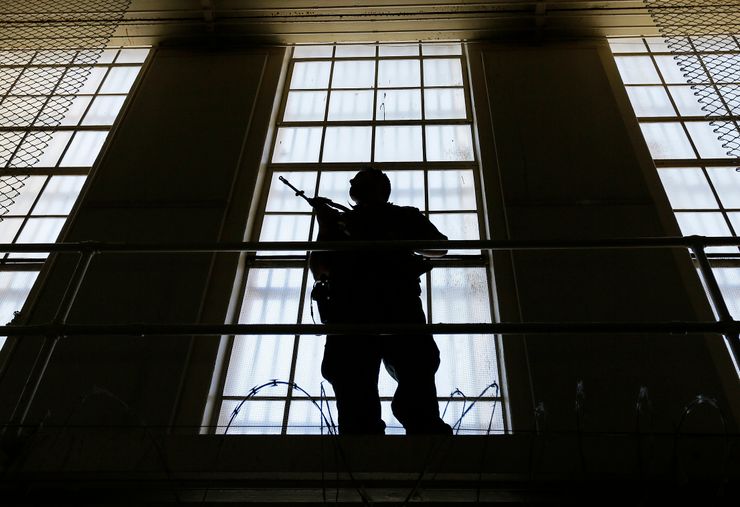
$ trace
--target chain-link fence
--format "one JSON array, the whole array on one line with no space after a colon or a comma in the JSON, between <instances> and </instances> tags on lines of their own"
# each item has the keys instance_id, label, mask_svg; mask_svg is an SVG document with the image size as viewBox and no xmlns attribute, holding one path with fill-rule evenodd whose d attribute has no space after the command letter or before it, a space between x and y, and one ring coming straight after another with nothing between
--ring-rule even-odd
<instances>
[{"instance_id":1,"label":"chain-link fence","mask_svg":"<svg viewBox=\"0 0 740 507\"><path fill-rule=\"evenodd\" d=\"M0 2L0 170L5 170L6 174L0 174L0 218L9 211L28 176L12 170L33 166L39 162L53 135L53 127L59 126L73 102L75 94L82 88L114 32L129 6L131 0L17 0ZM74 67L65 64L73 61Z\"/></svg>"},{"instance_id":2,"label":"chain-link fence","mask_svg":"<svg viewBox=\"0 0 740 507\"><path fill-rule=\"evenodd\" d=\"M736 118L740 113L740 59L737 36L740 32L740 0L644 0L654 22L665 39L687 81L691 85L696 97L724 148L730 157L740 157L740 124Z\"/></svg>"}]
</instances>

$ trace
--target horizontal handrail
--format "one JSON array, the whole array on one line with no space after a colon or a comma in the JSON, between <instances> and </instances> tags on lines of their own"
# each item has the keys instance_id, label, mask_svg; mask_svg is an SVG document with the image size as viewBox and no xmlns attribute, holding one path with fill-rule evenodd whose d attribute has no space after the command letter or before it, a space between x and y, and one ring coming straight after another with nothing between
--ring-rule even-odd
<instances>
[{"instance_id":1,"label":"horizontal handrail","mask_svg":"<svg viewBox=\"0 0 740 507\"><path fill-rule=\"evenodd\" d=\"M0 251L12 253L74 252L147 253L176 253L195 252L206 253L229 252L291 251L299 250L314 251L346 251L366 249L389 249L428 250L438 249L459 250L528 250L551 249L619 249L660 248L686 248L724 246L740 246L740 238L730 236L712 237L694 235L682 237L615 238L580 240L407 240L381 241L320 241L238 242L127 243L88 241L77 242L0 244Z\"/></svg>"},{"instance_id":2,"label":"horizontal handrail","mask_svg":"<svg viewBox=\"0 0 740 507\"><path fill-rule=\"evenodd\" d=\"M221 336L254 335L301 335L414 334L548 334L690 334L711 333L733 335L740 334L740 320L723 321L592 322L465 323L405 324L240 324L105 324L94 325L74 324L12 325L0 326L0 336L84 336L97 335L120 336Z\"/></svg>"}]
</instances>

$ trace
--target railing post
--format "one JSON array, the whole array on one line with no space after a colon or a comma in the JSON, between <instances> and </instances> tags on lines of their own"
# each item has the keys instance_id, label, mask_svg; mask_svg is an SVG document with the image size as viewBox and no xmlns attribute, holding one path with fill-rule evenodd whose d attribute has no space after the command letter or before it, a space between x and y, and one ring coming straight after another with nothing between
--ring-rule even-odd
<instances>
[{"instance_id":1,"label":"railing post","mask_svg":"<svg viewBox=\"0 0 740 507\"><path fill-rule=\"evenodd\" d=\"M9 419L8 425L3 431L8 427L16 427L16 435L20 435L29 412L40 386L56 346L63 335L57 333L45 335L33 366L22 389L17 402ZM81 248L78 260L56 313L52 324L61 328L66 322L82 284L95 252L92 248Z\"/></svg>"},{"instance_id":2,"label":"railing post","mask_svg":"<svg viewBox=\"0 0 740 507\"><path fill-rule=\"evenodd\" d=\"M703 278L712 303L718 314L718 321L724 323L733 321L733 318L728 308L705 251L704 237L699 236L691 236L692 247L691 247L698 262L700 271ZM724 334L727 340L733 357L736 364L740 364L740 335L736 334Z\"/></svg>"}]
</instances>

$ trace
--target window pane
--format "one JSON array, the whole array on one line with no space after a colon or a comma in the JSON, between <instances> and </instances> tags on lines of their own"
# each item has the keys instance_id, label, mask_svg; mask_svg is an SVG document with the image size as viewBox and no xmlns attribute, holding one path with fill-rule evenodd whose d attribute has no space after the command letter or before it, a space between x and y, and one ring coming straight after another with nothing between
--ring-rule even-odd
<instances>
[{"instance_id":1,"label":"window pane","mask_svg":"<svg viewBox=\"0 0 740 507\"><path fill-rule=\"evenodd\" d=\"M666 55L667 56L655 56L656 62L665 82L669 84L676 83L686 84L688 83L707 82L706 74L702 71L694 72L688 78L684 75L683 66L690 66L695 69L702 67L697 63L697 58L693 56L688 56L684 55L675 57Z\"/></svg>"},{"instance_id":2,"label":"window pane","mask_svg":"<svg viewBox=\"0 0 740 507\"><path fill-rule=\"evenodd\" d=\"M128 93L138 74L140 67L134 66L129 66L125 67L117 67L111 68L99 93L119 93L123 94Z\"/></svg>"},{"instance_id":3,"label":"window pane","mask_svg":"<svg viewBox=\"0 0 740 507\"><path fill-rule=\"evenodd\" d=\"M477 214L473 213L432 213L429 217L431 222L444 234L451 240L476 240L480 239ZM481 250L450 250L448 253L456 255L480 255Z\"/></svg>"},{"instance_id":4,"label":"window pane","mask_svg":"<svg viewBox=\"0 0 740 507\"><path fill-rule=\"evenodd\" d=\"M100 84L108 71L108 67L80 67L75 74L69 73L64 77L65 84L64 88L74 93L87 94L96 93ZM84 84L79 87L80 77L83 77L82 81Z\"/></svg>"},{"instance_id":5,"label":"window pane","mask_svg":"<svg viewBox=\"0 0 740 507\"><path fill-rule=\"evenodd\" d=\"M426 131L426 148L427 160L432 161L463 161L474 160L471 130L469 125L452 125L432 126L430 125L425 127Z\"/></svg>"},{"instance_id":6,"label":"window pane","mask_svg":"<svg viewBox=\"0 0 740 507\"><path fill-rule=\"evenodd\" d=\"M319 396L321 383L323 382L325 391L327 396L334 396L334 392L330 383L324 380L320 370L324 350L325 338L314 336L301 336L299 343L298 354L295 373L295 382L304 389L314 396ZM305 396L301 393L295 392L296 396ZM336 422L336 411L334 411L334 416Z\"/></svg>"},{"instance_id":7,"label":"window pane","mask_svg":"<svg viewBox=\"0 0 740 507\"><path fill-rule=\"evenodd\" d=\"M52 167L56 166L59 159L73 133L69 131L58 131L53 133L47 132L30 132L24 141L19 153L10 164L15 167Z\"/></svg>"},{"instance_id":8,"label":"window pane","mask_svg":"<svg viewBox=\"0 0 740 507\"><path fill-rule=\"evenodd\" d=\"M125 100L125 96L100 96L95 98L82 124L85 125L112 125L116 118Z\"/></svg>"},{"instance_id":9,"label":"window pane","mask_svg":"<svg viewBox=\"0 0 740 507\"><path fill-rule=\"evenodd\" d=\"M378 90L378 101L376 118L380 121L387 120L400 120L421 119L421 93L419 89L414 89L410 90Z\"/></svg>"},{"instance_id":10,"label":"window pane","mask_svg":"<svg viewBox=\"0 0 740 507\"><path fill-rule=\"evenodd\" d=\"M323 162L366 162L370 161L370 154L372 127L327 127L325 137L323 156Z\"/></svg>"},{"instance_id":11,"label":"window pane","mask_svg":"<svg viewBox=\"0 0 740 507\"><path fill-rule=\"evenodd\" d=\"M461 86L463 82L461 63L459 59L432 59L430 60L424 60L424 86Z\"/></svg>"},{"instance_id":12,"label":"window pane","mask_svg":"<svg viewBox=\"0 0 740 507\"><path fill-rule=\"evenodd\" d=\"M714 131L721 125L727 124L724 122L716 122L714 126L709 122L687 122L686 127L699 153L700 157L705 158L731 158L728 154L729 149L722 146L723 143L718 139L718 134Z\"/></svg>"},{"instance_id":13,"label":"window pane","mask_svg":"<svg viewBox=\"0 0 740 507\"><path fill-rule=\"evenodd\" d=\"M645 44L643 42L642 38L609 38L608 41L611 49L613 53L635 53L639 52L643 53L647 51Z\"/></svg>"},{"instance_id":14,"label":"window pane","mask_svg":"<svg viewBox=\"0 0 740 507\"><path fill-rule=\"evenodd\" d=\"M287 268L252 268L249 272L239 322L245 324L292 324L297 322L302 276L303 269Z\"/></svg>"},{"instance_id":15,"label":"window pane","mask_svg":"<svg viewBox=\"0 0 740 507\"><path fill-rule=\"evenodd\" d=\"M354 91L332 91L329 106L328 120L371 120L373 112L373 90Z\"/></svg>"},{"instance_id":16,"label":"window pane","mask_svg":"<svg viewBox=\"0 0 740 507\"><path fill-rule=\"evenodd\" d=\"M48 125L54 118L58 118L60 110L63 111L63 106L69 105L65 113L63 113L63 117L59 120L59 124L65 126L75 126L79 123L93 97L86 96L77 96L72 99L65 97L53 97L48 103L40 120L45 120Z\"/></svg>"},{"instance_id":17,"label":"window pane","mask_svg":"<svg viewBox=\"0 0 740 507\"><path fill-rule=\"evenodd\" d=\"M93 165L105 141L108 131L78 131L75 135L69 147L62 160L60 166L65 167L89 167Z\"/></svg>"},{"instance_id":18,"label":"window pane","mask_svg":"<svg viewBox=\"0 0 740 507\"><path fill-rule=\"evenodd\" d=\"M647 37L645 38L652 52L669 52L673 51L665 38L661 37ZM675 41L678 40L679 46L684 44L685 38L680 38L672 37L671 39Z\"/></svg>"},{"instance_id":19,"label":"window pane","mask_svg":"<svg viewBox=\"0 0 740 507\"><path fill-rule=\"evenodd\" d=\"M314 46L298 45L294 47L293 58L323 58L332 56L333 46L329 45L320 45Z\"/></svg>"},{"instance_id":20,"label":"window pane","mask_svg":"<svg viewBox=\"0 0 740 507\"><path fill-rule=\"evenodd\" d=\"M276 163L303 162L318 162L322 128L320 127L301 127L299 128L279 128L277 136L275 150L273 156L272 161Z\"/></svg>"},{"instance_id":21,"label":"window pane","mask_svg":"<svg viewBox=\"0 0 740 507\"><path fill-rule=\"evenodd\" d=\"M264 215L259 241L308 241L311 219L311 215ZM305 255L306 251L265 251L257 253L259 255Z\"/></svg>"},{"instance_id":22,"label":"window pane","mask_svg":"<svg viewBox=\"0 0 740 507\"><path fill-rule=\"evenodd\" d=\"M289 378L293 347L294 336L257 335L259 336L235 336L232 348L228 371L224 388L223 396L246 396L252 388L263 384L273 379L285 380ZM259 395L287 396L287 386L279 385L260 392Z\"/></svg>"},{"instance_id":23,"label":"window pane","mask_svg":"<svg viewBox=\"0 0 740 507\"><path fill-rule=\"evenodd\" d=\"M740 82L740 55L736 54L723 54L721 55L704 55L702 58L713 80L718 83L736 83Z\"/></svg>"},{"instance_id":24,"label":"window pane","mask_svg":"<svg viewBox=\"0 0 740 507\"><path fill-rule=\"evenodd\" d=\"M62 218L29 218L18 237L17 243L52 243L56 241L63 226L66 219ZM17 254L11 254L10 257L19 258L44 258L48 256L48 253L19 253Z\"/></svg>"},{"instance_id":25,"label":"window pane","mask_svg":"<svg viewBox=\"0 0 740 507\"><path fill-rule=\"evenodd\" d=\"M86 176L60 176L52 176L49 182L43 192L33 211L33 215L50 215L55 214L64 215L69 214L86 180Z\"/></svg>"},{"instance_id":26,"label":"window pane","mask_svg":"<svg viewBox=\"0 0 740 507\"><path fill-rule=\"evenodd\" d=\"M64 71L64 68L58 67L42 67L40 68L26 68L13 87L11 93L15 95L48 95L53 91Z\"/></svg>"},{"instance_id":27,"label":"window pane","mask_svg":"<svg viewBox=\"0 0 740 507\"><path fill-rule=\"evenodd\" d=\"M686 116L704 116L706 113L702 110L702 106L699 102L696 93L699 93L690 86L669 86L670 93L675 102L680 114Z\"/></svg>"},{"instance_id":28,"label":"window pane","mask_svg":"<svg viewBox=\"0 0 740 507\"><path fill-rule=\"evenodd\" d=\"M328 424L330 420L330 413L335 425L337 421L336 401L325 401L323 405L323 417L321 410L322 406L319 401L313 402L305 400L291 402L290 409L287 432L289 434L329 434Z\"/></svg>"},{"instance_id":29,"label":"window pane","mask_svg":"<svg viewBox=\"0 0 740 507\"><path fill-rule=\"evenodd\" d=\"M663 116L675 116L676 113L669 99L668 95L662 87L632 86L627 86L627 91L636 116L640 117Z\"/></svg>"},{"instance_id":30,"label":"window pane","mask_svg":"<svg viewBox=\"0 0 740 507\"><path fill-rule=\"evenodd\" d=\"M379 56L419 56L419 44L381 44L379 47Z\"/></svg>"},{"instance_id":31,"label":"window pane","mask_svg":"<svg viewBox=\"0 0 740 507\"><path fill-rule=\"evenodd\" d=\"M731 314L734 319L740 319L740 269L732 268L714 268L713 271L721 290L724 299Z\"/></svg>"},{"instance_id":32,"label":"window pane","mask_svg":"<svg viewBox=\"0 0 740 507\"><path fill-rule=\"evenodd\" d=\"M413 59L402 59L398 60L380 60L378 70L378 88L404 87L416 87L420 86L420 71L419 60Z\"/></svg>"},{"instance_id":33,"label":"window pane","mask_svg":"<svg viewBox=\"0 0 740 507\"><path fill-rule=\"evenodd\" d=\"M485 268L434 268L431 273L432 299L432 321L444 323L486 323L491 321L490 307L486 272Z\"/></svg>"},{"instance_id":34,"label":"window pane","mask_svg":"<svg viewBox=\"0 0 740 507\"><path fill-rule=\"evenodd\" d=\"M234 400L223 400L219 414L217 434L223 434L230 423L228 430L228 435L249 434L281 434L285 402L281 401L247 400L242 406L238 414L232 417L233 410L239 405L240 401ZM268 391L261 393L268 396L270 387Z\"/></svg>"},{"instance_id":35,"label":"window pane","mask_svg":"<svg viewBox=\"0 0 740 507\"><path fill-rule=\"evenodd\" d=\"M24 136L24 132L0 131L0 167L5 167L11 157Z\"/></svg>"},{"instance_id":36,"label":"window pane","mask_svg":"<svg viewBox=\"0 0 740 507\"><path fill-rule=\"evenodd\" d=\"M290 86L291 89L328 88L329 76L331 66L330 62L297 62L294 64Z\"/></svg>"},{"instance_id":37,"label":"window pane","mask_svg":"<svg viewBox=\"0 0 740 507\"><path fill-rule=\"evenodd\" d=\"M316 172L310 172L296 171L294 172L279 172L273 173L270 185L270 189L266 205L266 211L295 211L310 212L312 209L306 201L298 196L278 179L281 176L289 180L290 183L300 190L304 190L306 197L313 197L316 183Z\"/></svg>"},{"instance_id":38,"label":"window pane","mask_svg":"<svg viewBox=\"0 0 740 507\"><path fill-rule=\"evenodd\" d=\"M30 126L36 118L45 102L45 97L16 97L8 96L4 100L0 99L2 106L0 109L0 127Z\"/></svg>"},{"instance_id":39,"label":"window pane","mask_svg":"<svg viewBox=\"0 0 740 507\"><path fill-rule=\"evenodd\" d=\"M15 82L17 78L21 73L23 69L17 68L0 68L0 95L4 95L8 92Z\"/></svg>"},{"instance_id":40,"label":"window pane","mask_svg":"<svg viewBox=\"0 0 740 507\"><path fill-rule=\"evenodd\" d=\"M720 92L728 103L730 110L733 115L740 115L740 85L725 85L718 87L720 88Z\"/></svg>"},{"instance_id":41,"label":"window pane","mask_svg":"<svg viewBox=\"0 0 740 507\"><path fill-rule=\"evenodd\" d=\"M736 235L740 235L740 213L736 212L727 213L730 220L732 226L735 231Z\"/></svg>"},{"instance_id":42,"label":"window pane","mask_svg":"<svg viewBox=\"0 0 740 507\"><path fill-rule=\"evenodd\" d=\"M465 94L462 88L458 89L426 89L424 92L424 99L425 115L426 119L437 119L458 118L462 119L466 118Z\"/></svg>"},{"instance_id":43,"label":"window pane","mask_svg":"<svg viewBox=\"0 0 740 507\"><path fill-rule=\"evenodd\" d=\"M375 159L377 162L400 161L419 161L423 160L422 137L421 126L386 126L386 127L376 127L375 152Z\"/></svg>"},{"instance_id":44,"label":"window pane","mask_svg":"<svg viewBox=\"0 0 740 507\"><path fill-rule=\"evenodd\" d=\"M288 94L283 120L286 121L322 121L325 115L327 91L293 91Z\"/></svg>"},{"instance_id":45,"label":"window pane","mask_svg":"<svg viewBox=\"0 0 740 507\"><path fill-rule=\"evenodd\" d=\"M499 382L497 369L496 338L492 335L438 335L434 337L440 350L441 364L436 376L436 380L438 396L447 396L457 388L469 396L477 396L489 385L494 382ZM489 390L485 396L495 396L495 390Z\"/></svg>"},{"instance_id":46,"label":"window pane","mask_svg":"<svg viewBox=\"0 0 740 507\"><path fill-rule=\"evenodd\" d=\"M337 203L344 204L349 203L349 191L350 185L349 180L354 177L357 171L326 171L321 173L320 178L319 191L319 195L331 199Z\"/></svg>"},{"instance_id":47,"label":"window pane","mask_svg":"<svg viewBox=\"0 0 740 507\"><path fill-rule=\"evenodd\" d=\"M424 56L447 55L462 55L462 47L460 43L446 44L428 43L426 44L422 44L422 53Z\"/></svg>"},{"instance_id":48,"label":"window pane","mask_svg":"<svg viewBox=\"0 0 740 507\"><path fill-rule=\"evenodd\" d=\"M352 44L354 45L337 45L335 55L337 58L356 57L375 57L376 46L372 45Z\"/></svg>"},{"instance_id":49,"label":"window pane","mask_svg":"<svg viewBox=\"0 0 740 507\"><path fill-rule=\"evenodd\" d=\"M29 176L23 180L22 187L18 190L20 194L12 198L13 203L8 206L8 202L4 202L4 205L9 208L8 215L24 215L29 212L47 178L46 176Z\"/></svg>"},{"instance_id":50,"label":"window pane","mask_svg":"<svg viewBox=\"0 0 740 507\"><path fill-rule=\"evenodd\" d=\"M673 208L705 208L718 209L718 204L704 175L701 169L691 168L678 168L676 169L659 169L658 173L671 203Z\"/></svg>"},{"instance_id":51,"label":"window pane","mask_svg":"<svg viewBox=\"0 0 740 507\"><path fill-rule=\"evenodd\" d=\"M718 194L722 203L725 208L740 208L740 173L733 168L708 168L707 170Z\"/></svg>"},{"instance_id":52,"label":"window pane","mask_svg":"<svg viewBox=\"0 0 740 507\"><path fill-rule=\"evenodd\" d=\"M0 223L0 243L11 243L14 241L15 237L23 222L23 218L4 218Z\"/></svg>"},{"instance_id":53,"label":"window pane","mask_svg":"<svg viewBox=\"0 0 740 507\"><path fill-rule=\"evenodd\" d=\"M646 56L624 56L615 58L616 63L624 84L661 84L660 78L656 70L650 57Z\"/></svg>"},{"instance_id":54,"label":"window pane","mask_svg":"<svg viewBox=\"0 0 740 507\"><path fill-rule=\"evenodd\" d=\"M652 156L656 159L667 159L671 158L682 159L692 159L696 157L680 123L674 122L669 123L641 123L640 127Z\"/></svg>"},{"instance_id":55,"label":"window pane","mask_svg":"<svg viewBox=\"0 0 740 507\"><path fill-rule=\"evenodd\" d=\"M332 88L371 88L374 86L375 72L375 61L339 61L334 63L334 68L332 80Z\"/></svg>"},{"instance_id":56,"label":"window pane","mask_svg":"<svg viewBox=\"0 0 740 507\"><path fill-rule=\"evenodd\" d=\"M76 50L41 50L43 51L38 51L32 62L33 65L56 64L62 65L72 63L73 60L76 54Z\"/></svg>"},{"instance_id":57,"label":"window pane","mask_svg":"<svg viewBox=\"0 0 740 507\"><path fill-rule=\"evenodd\" d=\"M460 421L459 429L455 430L456 434L463 435L484 435L488 430L489 422L491 426L491 433L502 433L504 429L501 402L480 400L471 408L469 400L466 404L462 401L452 401L447 408L444 420L452 426L458 421ZM440 414L445 409L446 402L440 402ZM466 395L472 396L476 396L480 393L471 394L466 392ZM489 390L489 393L495 393L495 390Z\"/></svg>"},{"instance_id":58,"label":"window pane","mask_svg":"<svg viewBox=\"0 0 740 507\"><path fill-rule=\"evenodd\" d=\"M722 214L718 212L676 212L675 214L680 227L681 231L684 236L696 235L711 236L730 236L731 234L728 226ZM706 249L707 253L728 252L737 252L737 247L710 247Z\"/></svg>"},{"instance_id":59,"label":"window pane","mask_svg":"<svg viewBox=\"0 0 740 507\"><path fill-rule=\"evenodd\" d=\"M430 171L428 175L429 187L429 209L433 211L440 210L477 210L476 204L474 184L475 184L472 170L445 170L441 171Z\"/></svg>"},{"instance_id":60,"label":"window pane","mask_svg":"<svg viewBox=\"0 0 740 507\"><path fill-rule=\"evenodd\" d=\"M126 63L143 63L146 59L150 49L140 48L129 48L127 49L122 49L120 52L116 61L117 64Z\"/></svg>"},{"instance_id":61,"label":"window pane","mask_svg":"<svg viewBox=\"0 0 740 507\"><path fill-rule=\"evenodd\" d=\"M391 193L389 201L400 206L412 206L424 211L425 207L424 182L424 175L423 171L392 171L385 171L391 183Z\"/></svg>"},{"instance_id":62,"label":"window pane","mask_svg":"<svg viewBox=\"0 0 740 507\"><path fill-rule=\"evenodd\" d=\"M0 325L7 325L14 317L14 312L21 311L27 297L38 275L37 271L21 272L9 272L0 272ZM6 336L0 336L0 350L6 341Z\"/></svg>"}]
</instances>

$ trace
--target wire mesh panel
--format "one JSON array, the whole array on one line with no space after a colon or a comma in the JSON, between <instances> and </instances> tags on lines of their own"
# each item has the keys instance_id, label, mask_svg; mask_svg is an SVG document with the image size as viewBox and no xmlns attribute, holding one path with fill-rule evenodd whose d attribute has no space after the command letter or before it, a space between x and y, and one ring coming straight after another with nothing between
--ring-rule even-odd
<instances>
[{"instance_id":1,"label":"wire mesh panel","mask_svg":"<svg viewBox=\"0 0 740 507\"><path fill-rule=\"evenodd\" d=\"M312 208L279 181L282 176L309 195L317 194L349 206L349 181L361 166L382 168L392 183L391 203L418 208L451 239L480 239L479 187L472 138L472 113L467 88L464 57L461 44L401 43L295 46L276 128L258 236L261 241L315 239L318 228ZM242 337L234 338L222 394L223 405L213 421L220 432L232 418L240 423L238 433L274 432L273 420L264 419L266 403L282 413L282 433L327 433L319 405L336 419L333 387L320 376L324 337L307 336ZM319 318L312 310L309 294L313 281L305 252L262 252L253 259L244 286L239 322L310 323ZM422 282L422 300L429 322L491 322L491 303L486 258L478 251L451 252ZM441 404L445 404L454 390L466 391L474 398L490 385L499 381L497 344L495 336L437 336L443 362L436 377ZM396 383L382 367L378 385L388 434L404 432L389 410ZM463 431L488 432L488 419L479 421L467 412ZM480 406L501 408L502 394L490 389L484 395ZM288 380L288 385L268 386L254 394L252 388L274 379ZM447 421L453 425L465 410L450 409ZM233 401L249 399L235 416ZM503 419L498 418L491 431L503 431ZM243 412L255 406L254 418ZM323 387L327 400L319 396Z\"/></svg>"}]
</instances>

